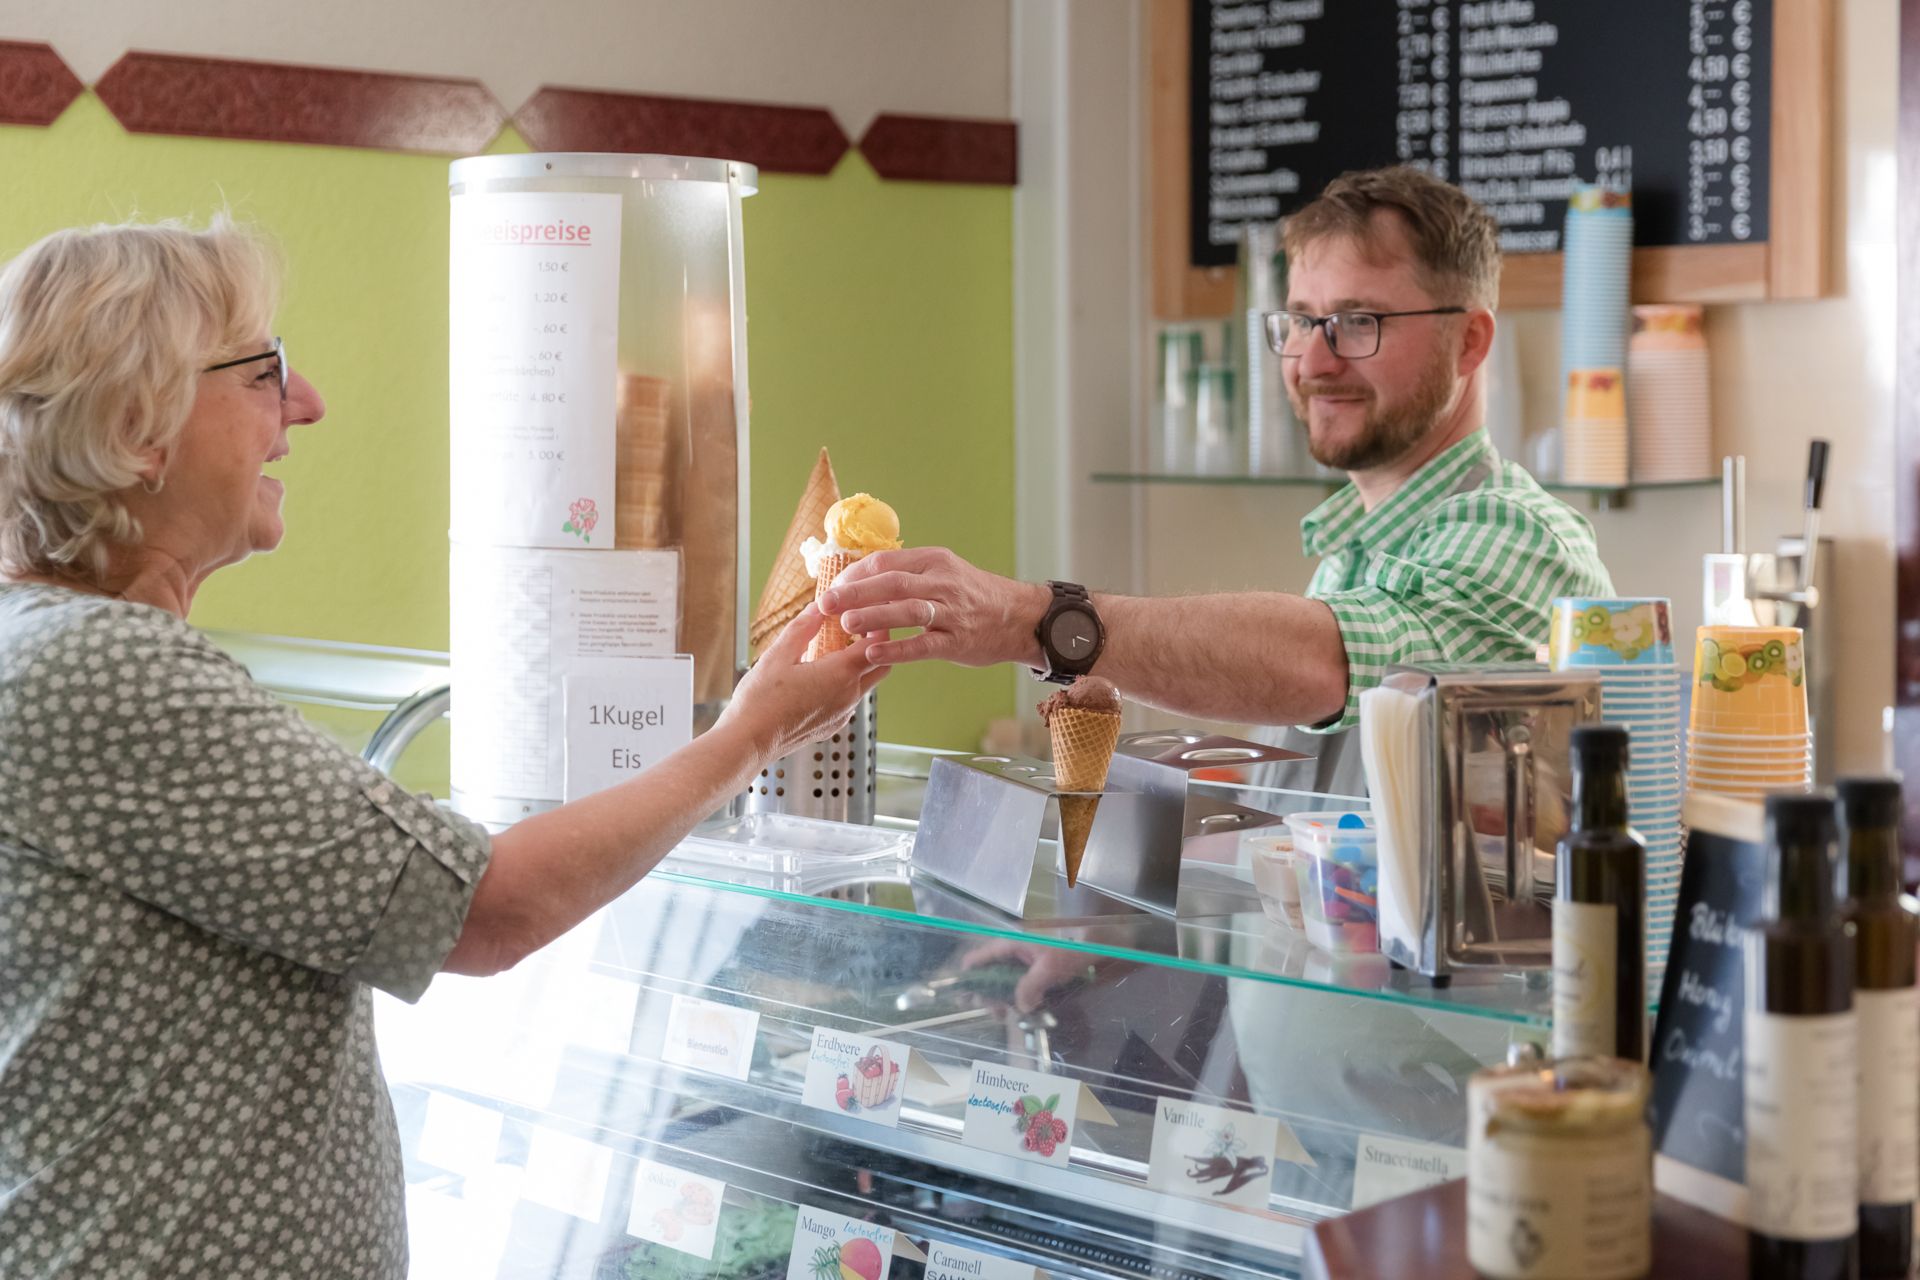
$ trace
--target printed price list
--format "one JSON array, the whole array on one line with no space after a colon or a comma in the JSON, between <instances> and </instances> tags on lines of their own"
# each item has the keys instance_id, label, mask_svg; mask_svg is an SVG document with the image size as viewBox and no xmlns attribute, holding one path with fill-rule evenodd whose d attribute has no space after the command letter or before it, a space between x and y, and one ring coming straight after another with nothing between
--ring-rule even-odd
<instances>
[{"instance_id":1,"label":"printed price list","mask_svg":"<svg viewBox=\"0 0 1920 1280\"><path fill-rule=\"evenodd\" d=\"M454 198L451 219L450 401L452 425L453 533L456 540L528 546L590 546L594 528L604 523L602 546L611 535L614 389L618 323L620 197L587 193L466 194ZM582 525L572 518L576 507L594 517Z\"/></svg>"}]
</instances>

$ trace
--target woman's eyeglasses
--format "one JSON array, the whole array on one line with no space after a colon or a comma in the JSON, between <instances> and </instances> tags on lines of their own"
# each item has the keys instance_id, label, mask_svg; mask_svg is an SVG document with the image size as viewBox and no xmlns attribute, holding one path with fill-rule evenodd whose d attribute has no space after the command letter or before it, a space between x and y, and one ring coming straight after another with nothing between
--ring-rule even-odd
<instances>
[{"instance_id":1,"label":"woman's eyeglasses","mask_svg":"<svg viewBox=\"0 0 1920 1280\"><path fill-rule=\"evenodd\" d=\"M265 352L221 363L206 368L201 372L210 372L268 359L278 359L279 393L283 403L287 400L290 373L285 351L284 339L275 336L272 348Z\"/></svg>"}]
</instances>

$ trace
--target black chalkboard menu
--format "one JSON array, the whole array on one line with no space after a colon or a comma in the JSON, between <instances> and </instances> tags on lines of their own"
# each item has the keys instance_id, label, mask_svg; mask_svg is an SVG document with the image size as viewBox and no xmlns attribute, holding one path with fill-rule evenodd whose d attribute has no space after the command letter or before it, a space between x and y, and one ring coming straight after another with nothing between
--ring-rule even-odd
<instances>
[{"instance_id":1,"label":"black chalkboard menu","mask_svg":"<svg viewBox=\"0 0 1920 1280\"><path fill-rule=\"evenodd\" d=\"M1649 1115L1656 1152L1734 1183L1745 1182L1744 1077L1745 933L1760 915L1765 871L1763 845L1703 828L1692 811L1675 922L1649 1061L1654 1079Z\"/></svg>"},{"instance_id":2,"label":"black chalkboard menu","mask_svg":"<svg viewBox=\"0 0 1920 1280\"><path fill-rule=\"evenodd\" d=\"M1202 267L1232 264L1241 226L1282 216L1309 200L1341 172L1405 162L1458 184L1495 214L1508 253L1559 251L1568 190L1578 181L1632 188L1636 245L1707 245L1765 241L1768 235L1773 2L1760 0L1191 0L1190 137L1191 262Z\"/></svg>"}]
</instances>

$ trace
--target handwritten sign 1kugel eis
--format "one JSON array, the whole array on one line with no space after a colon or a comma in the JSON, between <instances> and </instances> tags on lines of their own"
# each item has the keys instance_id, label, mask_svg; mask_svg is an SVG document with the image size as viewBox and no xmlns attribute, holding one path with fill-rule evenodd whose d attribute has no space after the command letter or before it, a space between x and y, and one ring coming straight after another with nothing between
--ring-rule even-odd
<instances>
[{"instance_id":1,"label":"handwritten sign 1kugel eis","mask_svg":"<svg viewBox=\"0 0 1920 1280\"><path fill-rule=\"evenodd\" d=\"M1689 829L1670 953L1650 1055L1654 1081L1649 1115L1656 1153L1656 1181L1661 1191L1730 1217L1742 1213L1745 1170L1744 1087L1745 934L1761 912L1765 867L1760 806L1698 793L1688 796L1683 817Z\"/></svg>"}]
</instances>

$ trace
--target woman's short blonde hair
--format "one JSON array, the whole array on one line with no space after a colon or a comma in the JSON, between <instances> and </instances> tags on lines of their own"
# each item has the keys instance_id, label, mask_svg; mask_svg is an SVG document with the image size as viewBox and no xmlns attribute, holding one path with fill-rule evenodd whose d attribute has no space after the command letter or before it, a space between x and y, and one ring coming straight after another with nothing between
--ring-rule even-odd
<instances>
[{"instance_id":1,"label":"woman's short blonde hair","mask_svg":"<svg viewBox=\"0 0 1920 1280\"><path fill-rule=\"evenodd\" d=\"M105 573L111 544L137 544L142 533L120 496L139 481L146 450L171 448L193 409L198 375L207 366L241 354L268 332L276 308L281 274L278 258L264 239L221 213L202 231L180 221L73 228L49 235L24 251L0 272L0 571L94 577Z\"/></svg>"}]
</instances>

